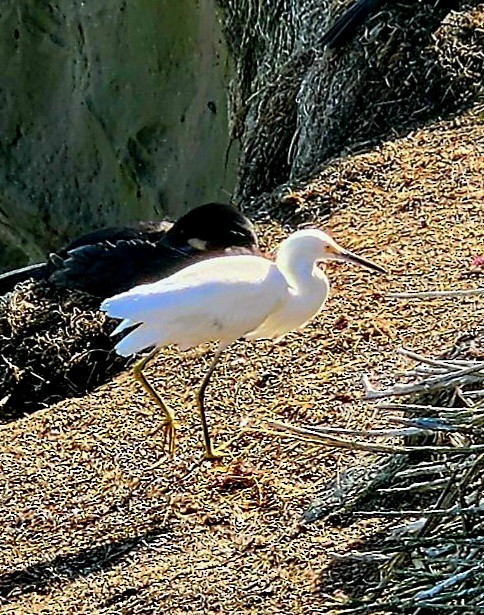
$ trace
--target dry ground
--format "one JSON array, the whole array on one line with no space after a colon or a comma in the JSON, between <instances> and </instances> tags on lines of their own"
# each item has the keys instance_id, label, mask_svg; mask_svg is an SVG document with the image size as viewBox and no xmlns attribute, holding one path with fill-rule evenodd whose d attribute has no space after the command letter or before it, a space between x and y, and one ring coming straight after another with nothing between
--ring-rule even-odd
<instances>
[{"instance_id":1,"label":"dry ground","mask_svg":"<svg viewBox=\"0 0 484 615\"><path fill-rule=\"evenodd\" d=\"M343 553L353 541L375 534L378 524L372 519L342 529L320 522L306 527L300 522L303 509L342 468L365 461L362 454L320 448L265 433L262 428L267 419L364 427L373 424L373 407L362 399L361 374L369 371L378 385L396 369L395 348L404 345L425 353L435 353L483 318L482 298L423 301L395 301L384 297L388 290L469 288L483 284L484 275L470 266L473 257L484 252L484 128L481 115L475 113L468 118L422 130L372 152L330 165L307 188L287 196L284 209L291 224L322 224L317 214L329 205L336 211L326 225L342 244L388 267L389 274L384 278L345 266L327 268L334 288L326 310L305 331L291 334L279 345L238 343L229 351L208 392L211 428L219 444L232 439L224 463L202 461L199 420L194 409L194 389L211 356L205 349L181 355L167 350L147 372L160 388L165 389L181 423L176 457L170 461L164 453L162 433L154 433L159 416L128 373L88 396L66 401L4 427L0 430L1 496L0 613L158 613L291 614L328 613L330 596L344 593L347 578L327 570L332 552ZM260 226L268 245L275 246L285 231L274 221Z\"/></svg>"}]
</instances>

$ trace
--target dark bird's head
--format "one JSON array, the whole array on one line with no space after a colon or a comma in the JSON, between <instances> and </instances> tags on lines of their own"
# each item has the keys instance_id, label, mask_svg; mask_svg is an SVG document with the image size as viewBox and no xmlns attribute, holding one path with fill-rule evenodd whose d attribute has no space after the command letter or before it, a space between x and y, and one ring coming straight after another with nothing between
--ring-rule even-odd
<instances>
[{"instance_id":1,"label":"dark bird's head","mask_svg":"<svg viewBox=\"0 0 484 615\"><path fill-rule=\"evenodd\" d=\"M192 210L178 219L167 233L165 238L174 246L183 246L187 244L196 250L205 251L214 251L234 247L257 248L258 242L252 223L241 213L231 206L218 203L208 203Z\"/></svg>"}]
</instances>

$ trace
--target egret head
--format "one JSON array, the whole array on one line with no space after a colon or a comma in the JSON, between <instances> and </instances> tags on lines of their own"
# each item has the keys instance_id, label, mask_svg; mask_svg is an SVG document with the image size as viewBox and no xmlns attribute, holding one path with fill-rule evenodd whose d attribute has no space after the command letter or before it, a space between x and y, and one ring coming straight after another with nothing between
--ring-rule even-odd
<instances>
[{"instance_id":1,"label":"egret head","mask_svg":"<svg viewBox=\"0 0 484 615\"><path fill-rule=\"evenodd\" d=\"M221 250L231 247L257 248L258 241L252 224L244 215L231 206L218 203L208 203L192 210L178 219L169 231L167 237L173 245L181 245L188 244L196 250L205 251Z\"/></svg>"},{"instance_id":2,"label":"egret head","mask_svg":"<svg viewBox=\"0 0 484 615\"><path fill-rule=\"evenodd\" d=\"M298 231L292 235L286 240L297 257L303 257L303 255L314 262L340 261L352 263L380 273L387 273L383 268L369 260L345 249L338 244L334 239L324 232L318 229L307 229Z\"/></svg>"}]
</instances>

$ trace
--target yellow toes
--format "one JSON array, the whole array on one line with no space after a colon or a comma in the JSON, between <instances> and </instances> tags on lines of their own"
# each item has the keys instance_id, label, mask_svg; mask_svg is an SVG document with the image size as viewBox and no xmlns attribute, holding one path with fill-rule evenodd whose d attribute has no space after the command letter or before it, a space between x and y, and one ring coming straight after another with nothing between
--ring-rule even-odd
<instances>
[{"instance_id":1,"label":"yellow toes","mask_svg":"<svg viewBox=\"0 0 484 615\"><path fill-rule=\"evenodd\" d=\"M162 429L164 433L163 448L167 447L169 456L173 456L175 451L176 445L176 432L178 424L173 417L166 417L154 430L149 433L152 437Z\"/></svg>"},{"instance_id":2,"label":"yellow toes","mask_svg":"<svg viewBox=\"0 0 484 615\"><path fill-rule=\"evenodd\" d=\"M210 449L206 449L204 455L205 459L210 460L218 460L223 458L227 453L223 451L220 449L216 449L208 448Z\"/></svg>"}]
</instances>

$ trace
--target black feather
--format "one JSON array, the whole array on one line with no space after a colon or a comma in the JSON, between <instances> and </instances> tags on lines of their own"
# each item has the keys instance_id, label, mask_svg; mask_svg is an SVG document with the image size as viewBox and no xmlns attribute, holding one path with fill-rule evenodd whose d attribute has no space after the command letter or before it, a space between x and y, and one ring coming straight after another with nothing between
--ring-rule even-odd
<instances>
[{"instance_id":1,"label":"black feather","mask_svg":"<svg viewBox=\"0 0 484 615\"><path fill-rule=\"evenodd\" d=\"M335 22L327 32L322 37L322 44L328 48L335 48L340 47L346 44L354 38L358 29L372 12L375 12L384 4L385 0L356 0Z\"/></svg>"},{"instance_id":2,"label":"black feather","mask_svg":"<svg viewBox=\"0 0 484 615\"><path fill-rule=\"evenodd\" d=\"M252 249L257 247L257 239L251 223L245 216L230 206L217 203L209 203L190 211L173 224L166 222L143 222L134 227L112 227L94 231L73 240L51 255L47 262L6 273L0 276L0 294L10 292L16 284L31 278L44 280L57 286L79 290L101 298L106 298L140 284L155 281L173 273L193 261L210 256L226 249L239 247ZM198 250L193 238L203 243L207 250Z\"/></svg>"}]
</instances>

